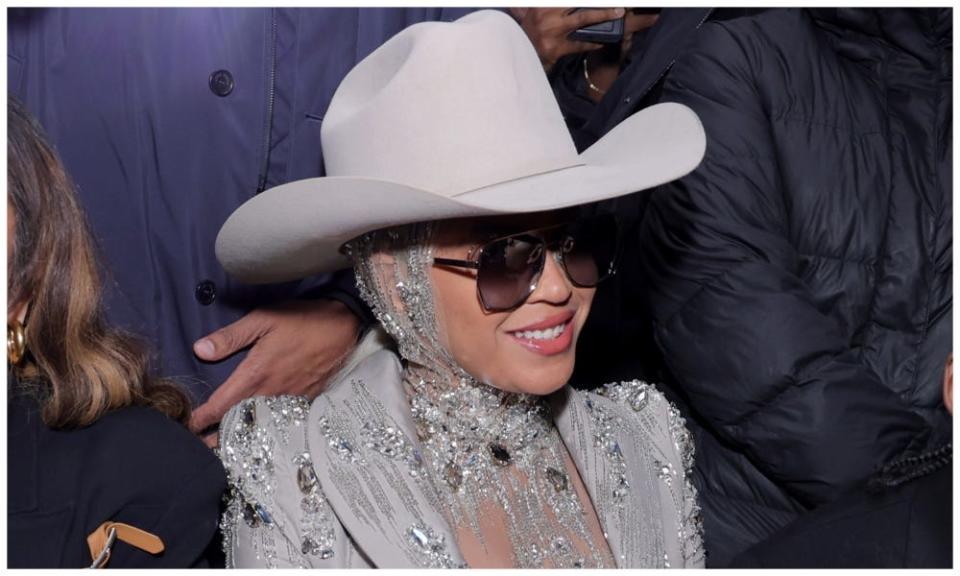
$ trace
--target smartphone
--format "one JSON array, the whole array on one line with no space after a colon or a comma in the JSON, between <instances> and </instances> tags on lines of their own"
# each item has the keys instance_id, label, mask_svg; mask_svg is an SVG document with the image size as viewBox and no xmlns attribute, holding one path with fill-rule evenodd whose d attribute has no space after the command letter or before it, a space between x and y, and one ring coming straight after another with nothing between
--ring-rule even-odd
<instances>
[{"instance_id":1,"label":"smartphone","mask_svg":"<svg viewBox=\"0 0 960 576\"><path fill-rule=\"evenodd\" d=\"M569 39L594 43L609 44L617 44L623 41L624 27L624 16L616 19L602 22L577 29L569 35ZM587 8L579 8L573 11L590 10L598 10Z\"/></svg>"}]
</instances>

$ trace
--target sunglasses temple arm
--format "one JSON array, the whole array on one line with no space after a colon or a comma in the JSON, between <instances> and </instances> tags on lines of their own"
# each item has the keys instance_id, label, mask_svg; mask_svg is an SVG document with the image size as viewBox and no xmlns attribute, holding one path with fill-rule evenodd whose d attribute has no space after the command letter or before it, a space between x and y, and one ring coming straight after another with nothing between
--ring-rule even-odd
<instances>
[{"instance_id":1,"label":"sunglasses temple arm","mask_svg":"<svg viewBox=\"0 0 960 576\"><path fill-rule=\"evenodd\" d=\"M461 267L462 268L479 269L479 263L475 261L453 259L434 257L433 260L434 264L445 266Z\"/></svg>"}]
</instances>

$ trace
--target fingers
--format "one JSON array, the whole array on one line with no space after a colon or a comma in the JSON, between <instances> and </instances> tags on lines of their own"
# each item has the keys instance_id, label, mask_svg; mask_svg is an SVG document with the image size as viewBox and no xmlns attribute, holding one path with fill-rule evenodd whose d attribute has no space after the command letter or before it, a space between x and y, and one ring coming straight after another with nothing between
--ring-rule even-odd
<instances>
[{"instance_id":1,"label":"fingers","mask_svg":"<svg viewBox=\"0 0 960 576\"><path fill-rule=\"evenodd\" d=\"M584 41L570 41L567 45L562 55L594 51L603 47L603 44L586 42Z\"/></svg>"},{"instance_id":2,"label":"fingers","mask_svg":"<svg viewBox=\"0 0 960 576\"><path fill-rule=\"evenodd\" d=\"M265 333L268 328L268 322L265 316L254 311L233 323L218 330L195 342L193 346L194 353L202 360L210 362L219 361L249 346Z\"/></svg>"},{"instance_id":3,"label":"fingers","mask_svg":"<svg viewBox=\"0 0 960 576\"><path fill-rule=\"evenodd\" d=\"M635 14L628 18L625 23L625 35L631 35L636 32L653 26L657 21L660 15L656 14Z\"/></svg>"},{"instance_id":4,"label":"fingers","mask_svg":"<svg viewBox=\"0 0 960 576\"><path fill-rule=\"evenodd\" d=\"M202 433L220 421L228 410L243 399L256 395L294 394L314 397L320 393L331 373L335 371L354 348L360 321L342 302L321 300L290 302L252 312L240 320L211 334L195 343L194 350L204 360L215 361L230 355L252 344L253 348L222 385L217 388L205 403L198 407L191 418L190 427L195 433ZM317 336L304 338L304 333Z\"/></svg>"},{"instance_id":5,"label":"fingers","mask_svg":"<svg viewBox=\"0 0 960 576\"><path fill-rule=\"evenodd\" d=\"M623 8L607 9L588 9L574 12L572 8L531 8L527 9L517 9L512 12L520 21L521 26L531 41L545 70L549 72L560 58L572 54L596 50L603 46L597 44L574 40L569 37L571 33L581 27L621 17L625 12Z\"/></svg>"},{"instance_id":6,"label":"fingers","mask_svg":"<svg viewBox=\"0 0 960 576\"><path fill-rule=\"evenodd\" d=\"M190 423L190 429L195 433L199 433L211 426L220 422L227 411L240 401L253 395L257 390L261 375L257 354L252 353L241 362L227 380L215 390L205 403L200 406L193 412Z\"/></svg>"},{"instance_id":7,"label":"fingers","mask_svg":"<svg viewBox=\"0 0 960 576\"><path fill-rule=\"evenodd\" d=\"M549 22L555 19L560 18L576 9L574 8L528 8L524 9L520 9L525 11L525 16L542 22Z\"/></svg>"},{"instance_id":8,"label":"fingers","mask_svg":"<svg viewBox=\"0 0 960 576\"><path fill-rule=\"evenodd\" d=\"M565 24L570 32L583 27L619 18L625 14L624 8L613 8L611 9L588 9L582 10L568 14L565 18Z\"/></svg>"},{"instance_id":9,"label":"fingers","mask_svg":"<svg viewBox=\"0 0 960 576\"><path fill-rule=\"evenodd\" d=\"M211 449L217 448L219 440L219 432L212 432L202 437L202 441Z\"/></svg>"}]
</instances>

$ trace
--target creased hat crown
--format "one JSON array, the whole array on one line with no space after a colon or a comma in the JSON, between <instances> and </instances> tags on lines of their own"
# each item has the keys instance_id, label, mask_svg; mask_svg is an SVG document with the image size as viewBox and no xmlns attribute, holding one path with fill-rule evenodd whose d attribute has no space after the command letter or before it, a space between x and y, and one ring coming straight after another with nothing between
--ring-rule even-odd
<instances>
[{"instance_id":1,"label":"creased hat crown","mask_svg":"<svg viewBox=\"0 0 960 576\"><path fill-rule=\"evenodd\" d=\"M493 11L480 11L459 19L456 26L433 22L417 24L403 30L356 66L344 79L331 102L321 131L327 176L351 176L390 181L448 196L513 179L577 165L577 152L537 56L524 32L508 15Z\"/></svg>"},{"instance_id":2,"label":"creased hat crown","mask_svg":"<svg viewBox=\"0 0 960 576\"><path fill-rule=\"evenodd\" d=\"M350 265L342 250L344 243L372 230L416 222L545 211L606 200L669 182L692 171L703 157L706 141L702 125L694 112L682 104L660 103L634 113L578 155L533 46L513 20L501 12L478 11L451 23L421 23L405 29L365 58L346 76L332 99L320 131L327 175L282 184L248 200L224 222L216 244L216 255L229 273L246 282L281 282Z\"/></svg>"}]
</instances>

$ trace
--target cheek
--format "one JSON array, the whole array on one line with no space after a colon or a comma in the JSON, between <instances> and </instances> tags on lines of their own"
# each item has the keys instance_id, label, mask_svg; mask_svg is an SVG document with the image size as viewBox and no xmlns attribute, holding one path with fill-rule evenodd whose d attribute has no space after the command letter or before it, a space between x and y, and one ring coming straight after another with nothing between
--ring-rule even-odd
<instances>
[{"instance_id":1,"label":"cheek","mask_svg":"<svg viewBox=\"0 0 960 576\"><path fill-rule=\"evenodd\" d=\"M458 364L475 377L482 379L486 377L482 372L484 358L489 358L496 346L496 334L502 315L484 313L477 296L475 280L470 276L436 268L431 271L431 280L433 284L435 309L440 342Z\"/></svg>"},{"instance_id":2,"label":"cheek","mask_svg":"<svg viewBox=\"0 0 960 576\"><path fill-rule=\"evenodd\" d=\"M538 394L549 394L566 384L573 372L576 359L577 342L590 312L592 302L596 289L573 287L571 294L571 304L576 305L576 312L573 319L574 339L568 352L548 358L533 356L517 346L511 348L516 357L508 366L510 379L514 382L514 388L520 391Z\"/></svg>"},{"instance_id":3,"label":"cheek","mask_svg":"<svg viewBox=\"0 0 960 576\"><path fill-rule=\"evenodd\" d=\"M589 314L595 290L591 288L573 288L571 300L576 307L576 314L573 319L574 339L568 352L548 357L539 356L531 353L519 345L511 341L509 335L499 331L498 347L490 351L489 355L483 358L485 368L489 371L490 383L504 390L542 395L553 393L568 382L573 372L576 359L577 340Z\"/></svg>"},{"instance_id":4,"label":"cheek","mask_svg":"<svg viewBox=\"0 0 960 576\"><path fill-rule=\"evenodd\" d=\"M487 314L483 310L477 297L475 280L471 277L446 270L434 268L431 272L440 343L460 366L477 379L509 391L546 394L565 384L573 370L576 346L575 341L570 353L546 360L534 356L509 341L509 336L498 331L510 313ZM575 337L579 336L590 310L595 290L590 288L574 288L572 295L578 309L574 319Z\"/></svg>"},{"instance_id":5,"label":"cheek","mask_svg":"<svg viewBox=\"0 0 960 576\"><path fill-rule=\"evenodd\" d=\"M577 326L577 334L578 336L590 312L592 306L592 302L596 293L596 288L587 288L573 287L573 296L578 299Z\"/></svg>"}]
</instances>

